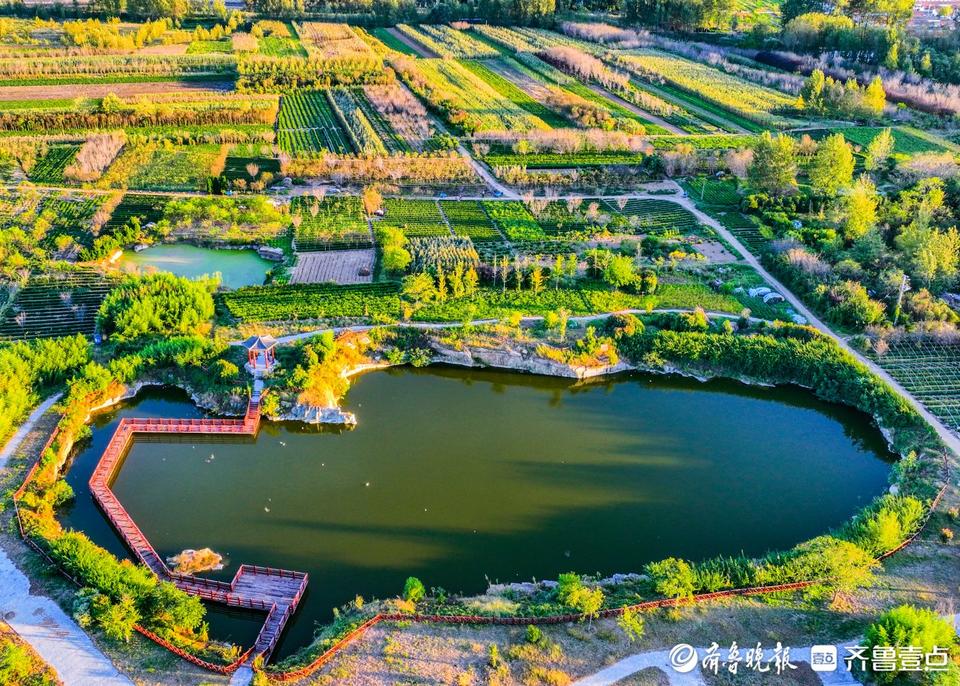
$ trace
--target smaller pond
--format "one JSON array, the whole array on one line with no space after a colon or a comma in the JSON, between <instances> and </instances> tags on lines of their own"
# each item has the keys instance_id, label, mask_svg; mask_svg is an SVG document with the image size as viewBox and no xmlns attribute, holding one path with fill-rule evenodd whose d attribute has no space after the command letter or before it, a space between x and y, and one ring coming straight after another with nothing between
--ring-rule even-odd
<instances>
[{"instance_id":1,"label":"smaller pond","mask_svg":"<svg viewBox=\"0 0 960 686\"><path fill-rule=\"evenodd\" d=\"M223 286L233 289L245 286L262 284L272 263L262 258L253 250L241 250L204 248L186 244L154 245L140 252L125 251L118 264L121 268L142 271L167 271L179 276L191 278L220 273Z\"/></svg>"}]
</instances>

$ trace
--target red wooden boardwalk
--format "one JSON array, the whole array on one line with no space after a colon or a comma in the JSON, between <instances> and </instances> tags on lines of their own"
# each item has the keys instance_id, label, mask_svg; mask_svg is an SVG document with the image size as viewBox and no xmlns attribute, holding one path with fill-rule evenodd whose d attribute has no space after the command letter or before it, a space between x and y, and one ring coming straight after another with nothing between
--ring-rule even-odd
<instances>
[{"instance_id":1,"label":"red wooden boardwalk","mask_svg":"<svg viewBox=\"0 0 960 686\"><path fill-rule=\"evenodd\" d=\"M162 580L174 583L181 589L204 599L235 607L263 611L268 614L249 657L251 662L258 657L269 658L287 621L295 611L307 585L308 578L306 573L242 564L230 583L172 572L112 491L110 487L136 434L218 434L255 435L260 425L259 389L255 390L243 419L147 419L125 418L121 420L93 473L89 482L91 493L107 517L139 560L149 568Z\"/></svg>"}]
</instances>

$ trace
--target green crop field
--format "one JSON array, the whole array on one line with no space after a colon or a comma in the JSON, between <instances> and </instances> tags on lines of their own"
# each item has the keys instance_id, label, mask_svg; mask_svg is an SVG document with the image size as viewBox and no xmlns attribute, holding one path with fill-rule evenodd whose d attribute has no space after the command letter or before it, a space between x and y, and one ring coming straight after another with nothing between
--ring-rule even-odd
<instances>
[{"instance_id":1,"label":"green crop field","mask_svg":"<svg viewBox=\"0 0 960 686\"><path fill-rule=\"evenodd\" d=\"M479 201L441 201L440 206L454 234L471 238L474 243L503 240L501 236Z\"/></svg>"},{"instance_id":2,"label":"green crop field","mask_svg":"<svg viewBox=\"0 0 960 686\"><path fill-rule=\"evenodd\" d=\"M450 231L435 200L426 200L395 198L387 198L384 203L384 217L379 220L379 224L400 228L409 237L450 236Z\"/></svg>"},{"instance_id":3,"label":"green crop field","mask_svg":"<svg viewBox=\"0 0 960 686\"><path fill-rule=\"evenodd\" d=\"M295 155L302 152L319 152L325 150L336 153L352 152L349 135L338 120L324 91L297 91L282 97L277 123L279 144L282 150Z\"/></svg>"}]
</instances>

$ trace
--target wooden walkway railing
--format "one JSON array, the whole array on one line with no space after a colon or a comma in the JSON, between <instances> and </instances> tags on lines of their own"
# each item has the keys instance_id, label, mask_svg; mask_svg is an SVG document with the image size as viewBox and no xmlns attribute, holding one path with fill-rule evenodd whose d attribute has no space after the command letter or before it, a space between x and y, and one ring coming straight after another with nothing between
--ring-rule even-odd
<instances>
[{"instance_id":1,"label":"wooden walkway railing","mask_svg":"<svg viewBox=\"0 0 960 686\"><path fill-rule=\"evenodd\" d=\"M159 578L173 583L182 590L207 600L234 607L267 612L266 620L253 647L245 653L248 663L257 658L268 659L275 647L286 623L295 611L304 593L308 580L307 573L242 564L230 583L174 572L168 566L110 488L122 465L124 458L137 434L214 434L255 435L258 429L260 418L260 395L258 389L250 400L244 419L209 419L125 418L121 419L89 481L91 494L133 554ZM191 656L186 659L205 667L210 664ZM163 640L152 634L152 639L163 644ZM144 636L151 633L143 630Z\"/></svg>"}]
</instances>

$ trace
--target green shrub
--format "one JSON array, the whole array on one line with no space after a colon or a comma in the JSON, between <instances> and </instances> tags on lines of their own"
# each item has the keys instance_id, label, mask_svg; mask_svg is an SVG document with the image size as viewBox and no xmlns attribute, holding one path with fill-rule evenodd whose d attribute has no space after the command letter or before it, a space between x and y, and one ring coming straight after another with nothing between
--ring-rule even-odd
<instances>
[{"instance_id":1,"label":"green shrub","mask_svg":"<svg viewBox=\"0 0 960 686\"><path fill-rule=\"evenodd\" d=\"M958 655L957 635L951 623L941 618L932 610L907 605L903 605L884 612L866 631L864 645L872 649L876 647L890 647L899 648L908 647L919 648L922 654L930 653L935 647L945 650L954 657ZM910 678L909 672L897 671L873 671L873 677L877 683L883 684ZM896 658L898 670L902 669L904 662L899 652ZM916 673L914 683L921 683L922 673Z\"/></svg>"},{"instance_id":2,"label":"green shrub","mask_svg":"<svg viewBox=\"0 0 960 686\"><path fill-rule=\"evenodd\" d=\"M403 594L404 600L415 603L420 601L426 596L426 590L422 582L417 577L408 577L404 585Z\"/></svg>"},{"instance_id":3,"label":"green shrub","mask_svg":"<svg viewBox=\"0 0 960 686\"><path fill-rule=\"evenodd\" d=\"M693 569L689 563L681 559L675 558L668 558L661 561L647 564L645 570L650 579L657 594L668 598L685 599L692 597L695 590L696 576Z\"/></svg>"}]
</instances>

